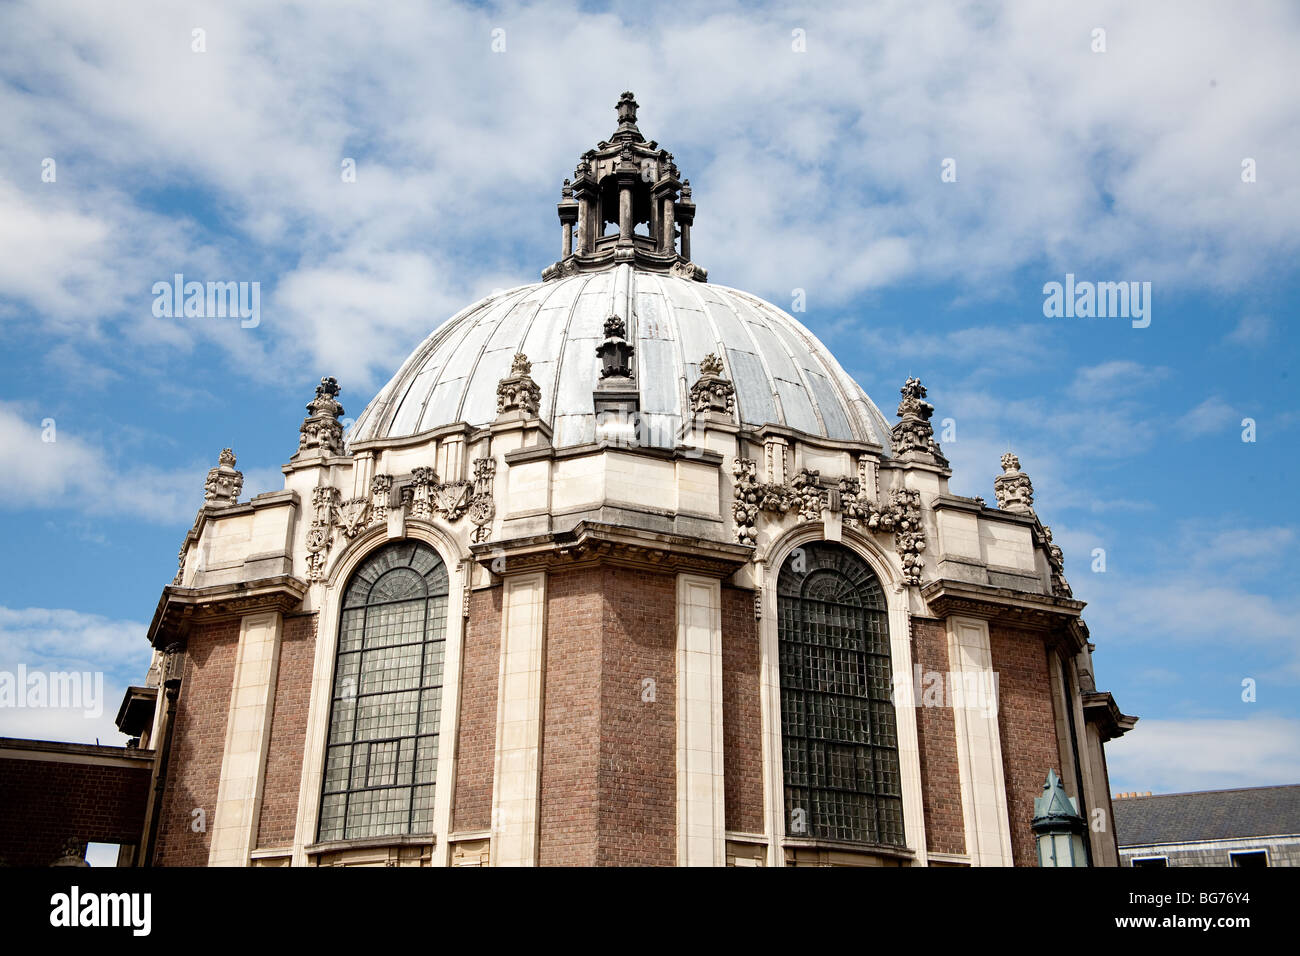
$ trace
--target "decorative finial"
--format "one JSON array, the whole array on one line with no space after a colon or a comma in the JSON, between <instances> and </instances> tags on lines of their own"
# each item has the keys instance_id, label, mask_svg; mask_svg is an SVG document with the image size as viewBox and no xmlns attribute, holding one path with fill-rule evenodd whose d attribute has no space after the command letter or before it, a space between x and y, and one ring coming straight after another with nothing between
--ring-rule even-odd
<instances>
[{"instance_id":1,"label":"decorative finial","mask_svg":"<svg viewBox=\"0 0 1300 956\"><path fill-rule=\"evenodd\" d=\"M1033 515L1033 488L1029 476L1020 471L1020 461L1015 454L1008 452L1001 457L1003 474L996 476L994 480L995 493L999 510Z\"/></svg>"},{"instance_id":2,"label":"decorative finial","mask_svg":"<svg viewBox=\"0 0 1300 956\"><path fill-rule=\"evenodd\" d=\"M231 448L225 448L220 452L218 466L209 470L205 483L205 506L220 507L228 507L237 503L243 484L243 474L235 469L236 457Z\"/></svg>"},{"instance_id":3,"label":"decorative finial","mask_svg":"<svg viewBox=\"0 0 1300 956\"><path fill-rule=\"evenodd\" d=\"M626 323L619 315L610 315L604 323L605 340L596 349L597 355L602 359L601 378L617 377L630 377L631 373L630 362L634 349L626 340Z\"/></svg>"},{"instance_id":4,"label":"decorative finial","mask_svg":"<svg viewBox=\"0 0 1300 956\"><path fill-rule=\"evenodd\" d=\"M933 429L930 420L934 412L934 406L926 401L927 389L918 378L909 376L900 390L902 398L896 411L900 421L891 428L892 451L896 457L904 458L920 456L931 456L936 463L947 464L933 435Z\"/></svg>"},{"instance_id":5,"label":"decorative finial","mask_svg":"<svg viewBox=\"0 0 1300 956\"><path fill-rule=\"evenodd\" d=\"M700 361L700 376L690 389L689 398L693 411L697 413L710 413L714 412L729 416L735 408L735 389L733 383L723 377L724 365L717 354L709 353Z\"/></svg>"},{"instance_id":6,"label":"decorative finial","mask_svg":"<svg viewBox=\"0 0 1300 956\"><path fill-rule=\"evenodd\" d=\"M509 376L499 380L497 391L497 409L498 421L504 416L525 419L537 418L541 394L540 388L530 376L532 365L525 353L519 352L514 355Z\"/></svg>"},{"instance_id":7,"label":"decorative finial","mask_svg":"<svg viewBox=\"0 0 1300 956\"><path fill-rule=\"evenodd\" d=\"M633 93L626 90L621 96L616 106L616 110L620 127L635 125L637 118L637 110L639 105L635 100Z\"/></svg>"},{"instance_id":8,"label":"decorative finial","mask_svg":"<svg viewBox=\"0 0 1300 956\"><path fill-rule=\"evenodd\" d=\"M309 414L300 427L300 437L299 448L292 460L296 461L306 457L343 455L343 429L339 419L344 413L344 407L336 400L341 390L336 378L328 376L322 378L316 389L315 398L305 406Z\"/></svg>"}]
</instances>

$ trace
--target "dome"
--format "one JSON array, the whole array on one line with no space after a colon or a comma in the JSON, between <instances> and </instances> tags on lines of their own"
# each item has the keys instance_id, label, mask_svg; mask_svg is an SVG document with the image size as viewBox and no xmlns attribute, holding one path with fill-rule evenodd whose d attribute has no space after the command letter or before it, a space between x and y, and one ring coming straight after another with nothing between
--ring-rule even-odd
<instances>
[{"instance_id":1,"label":"dome","mask_svg":"<svg viewBox=\"0 0 1300 956\"><path fill-rule=\"evenodd\" d=\"M522 351L532 363L532 376L541 389L539 417L551 427L556 448L595 441L594 390L601 379L597 346L605 339L604 321L612 315L625 317L645 439L654 446L673 447L685 413L689 413L688 390L700 375L700 361L711 352L719 356L736 391L736 418L744 428L772 423L824 438L888 445L890 430L881 412L814 335L781 309L748 293L668 273L652 273L625 263L594 272L569 275L495 294L468 307L430 334L361 414L349 433L349 444L406 437L459 421L483 427L495 419L497 383L510 374L513 355Z\"/></svg>"}]
</instances>

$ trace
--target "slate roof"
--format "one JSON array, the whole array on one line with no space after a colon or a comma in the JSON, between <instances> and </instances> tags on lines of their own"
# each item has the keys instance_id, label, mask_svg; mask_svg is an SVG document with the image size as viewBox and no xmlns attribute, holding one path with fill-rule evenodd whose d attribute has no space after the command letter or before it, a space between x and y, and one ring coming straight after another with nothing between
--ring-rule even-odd
<instances>
[{"instance_id":1,"label":"slate roof","mask_svg":"<svg viewBox=\"0 0 1300 956\"><path fill-rule=\"evenodd\" d=\"M1300 785L1278 786L1184 793L1115 799L1112 803L1119 846L1125 847L1279 835L1300 835Z\"/></svg>"}]
</instances>

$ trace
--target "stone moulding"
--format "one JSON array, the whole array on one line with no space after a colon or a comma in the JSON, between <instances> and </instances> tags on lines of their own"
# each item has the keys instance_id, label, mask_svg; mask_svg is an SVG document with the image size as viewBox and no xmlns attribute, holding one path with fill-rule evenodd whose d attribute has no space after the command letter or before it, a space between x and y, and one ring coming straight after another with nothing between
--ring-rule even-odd
<instances>
[{"instance_id":1,"label":"stone moulding","mask_svg":"<svg viewBox=\"0 0 1300 956\"><path fill-rule=\"evenodd\" d=\"M1080 616L1085 603L1080 600L947 579L938 579L926 583L920 592L932 614L941 618L955 615L980 618L1012 628L1052 633L1061 639L1070 656L1077 654L1088 645L1087 628Z\"/></svg>"},{"instance_id":2,"label":"stone moulding","mask_svg":"<svg viewBox=\"0 0 1300 956\"><path fill-rule=\"evenodd\" d=\"M226 619L260 611L292 612L301 606L307 587L301 580L291 575L278 575L273 577L205 588L165 587L147 633L151 646L161 650L171 644L184 641L193 623Z\"/></svg>"},{"instance_id":3,"label":"stone moulding","mask_svg":"<svg viewBox=\"0 0 1300 956\"><path fill-rule=\"evenodd\" d=\"M752 559L752 549L725 542L706 541L683 535L630 529L594 521L581 521L570 530L496 542L472 544L470 548L474 560L495 575L544 570L562 571L604 564L665 573L691 572L725 579Z\"/></svg>"}]
</instances>

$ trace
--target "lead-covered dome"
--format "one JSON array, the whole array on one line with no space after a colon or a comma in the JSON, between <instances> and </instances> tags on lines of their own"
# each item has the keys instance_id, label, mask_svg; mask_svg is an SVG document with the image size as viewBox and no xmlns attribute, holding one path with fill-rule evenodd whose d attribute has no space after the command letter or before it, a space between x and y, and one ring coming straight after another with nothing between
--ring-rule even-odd
<instances>
[{"instance_id":1,"label":"lead-covered dome","mask_svg":"<svg viewBox=\"0 0 1300 956\"><path fill-rule=\"evenodd\" d=\"M350 444L408 437L457 422L484 427L497 417L497 384L511 373L514 356L522 352L532 364L532 378L540 388L539 417L551 427L554 446L572 446L596 440L596 403L593 393L602 380L597 348L614 328L633 346L630 367L618 370L619 395L638 391L641 442L673 448L703 359L713 353L722 359L721 375L735 384L735 416L741 426L781 425L814 436L888 446L890 430L879 410L811 333L780 308L743 292L706 283L707 272L691 260L691 230L696 210L689 181L681 178L672 154L643 136L636 124L637 102L625 92L616 107L619 124L612 137L581 155L571 180L565 178L557 210L562 228L562 259L542 271L543 282L496 294L470 306L431 334L359 417L349 435Z\"/></svg>"},{"instance_id":2,"label":"lead-covered dome","mask_svg":"<svg viewBox=\"0 0 1300 956\"><path fill-rule=\"evenodd\" d=\"M748 293L669 274L653 274L625 264L599 272L573 275L498 293L468 307L431 334L361 414L349 433L349 443L410 436L454 422L487 425L495 418L497 382L510 374L513 355L522 351L532 362L532 376L541 389L539 417L553 429L553 445L568 446L595 440L594 390L600 380L597 346L604 340L604 321L613 314L627 319L627 339L634 347L632 365L646 437L655 444L671 446L687 412L689 387L700 375L700 361L711 352L720 356L736 391L736 416L741 426L783 425L812 435L888 446L889 428L879 410L814 335L781 309Z\"/></svg>"}]
</instances>

